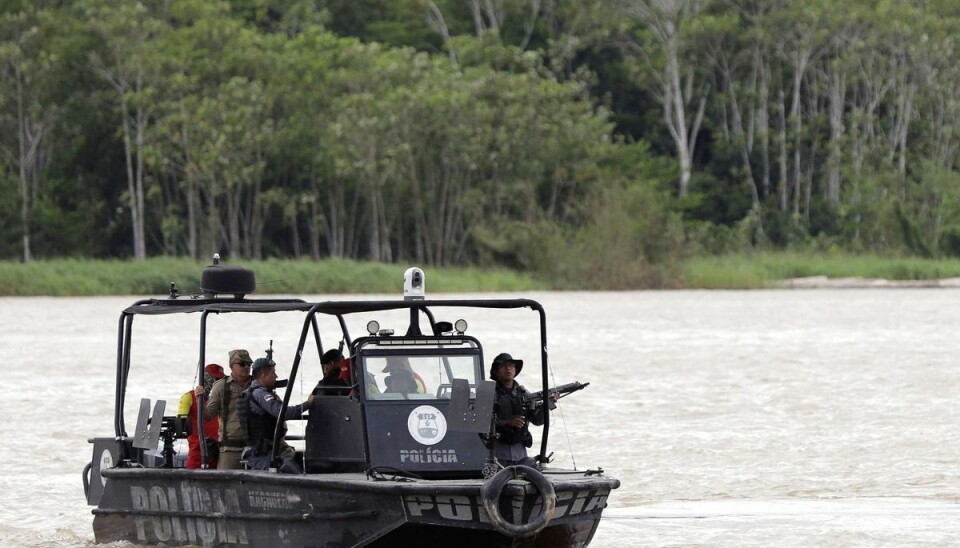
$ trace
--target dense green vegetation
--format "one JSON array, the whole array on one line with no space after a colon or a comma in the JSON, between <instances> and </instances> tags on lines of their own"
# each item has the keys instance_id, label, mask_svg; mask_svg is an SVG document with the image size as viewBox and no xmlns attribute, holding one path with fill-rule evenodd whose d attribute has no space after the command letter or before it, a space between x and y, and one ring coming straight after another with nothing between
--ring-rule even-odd
<instances>
[{"instance_id":1,"label":"dense green vegetation","mask_svg":"<svg viewBox=\"0 0 960 548\"><path fill-rule=\"evenodd\" d=\"M779 287L784 280L814 276L895 280L931 280L960 277L960 259L897 259L863 256L811 254L777 252L690 258L677 265L677 275L656 287L676 289L759 289ZM186 258L150 258L142 261L118 260L39 259L26 263L0 260L0 296L75 296L138 295L160 297L167 295L173 281L181 295L198 294L203 263ZM406 265L342 259L307 260L268 260L243 262L257 273L258 294L285 294L312 295L377 293L397 296ZM561 284L511 270L450 267L428 268L428 294L459 292L509 292L541 290L598 289L601 285L588 279Z\"/></svg>"},{"instance_id":2,"label":"dense green vegetation","mask_svg":"<svg viewBox=\"0 0 960 548\"><path fill-rule=\"evenodd\" d=\"M162 297L169 294L171 283L175 283L179 293L185 296L200 293L200 277L204 264L185 258L151 258L141 261L117 260L82 260L70 259L36 260L26 263L0 261L0 296L73 296L140 295ZM257 273L257 294L309 294L313 295L359 293L401 294L405 265L335 259L316 261L272 260L249 261L242 264ZM545 287L528 276L504 269L488 270L469 268L446 267L429 269L427 276L427 289L430 294L450 292L526 291Z\"/></svg>"},{"instance_id":3,"label":"dense green vegetation","mask_svg":"<svg viewBox=\"0 0 960 548\"><path fill-rule=\"evenodd\" d=\"M217 250L230 260L322 260L510 269L552 287L612 288L714 286L731 271L721 257L787 254L759 268L757 282L802 268L788 266L794 253L849 257L940 259L960 256L960 104L954 94L960 83L960 11L948 0L289 0L9 0L0 4L0 259L134 259L142 265L115 269L142 281L119 292L153 292L151 270L199 264ZM41 264L83 269L67 260ZM937 274L925 267L906 266L908 272Z\"/></svg>"}]
</instances>

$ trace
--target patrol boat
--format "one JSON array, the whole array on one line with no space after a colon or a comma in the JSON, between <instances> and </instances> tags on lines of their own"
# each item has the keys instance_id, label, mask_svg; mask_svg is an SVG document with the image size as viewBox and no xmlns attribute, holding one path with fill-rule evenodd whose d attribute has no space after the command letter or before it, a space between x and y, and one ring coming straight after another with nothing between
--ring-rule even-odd
<instances>
[{"instance_id":1,"label":"patrol boat","mask_svg":"<svg viewBox=\"0 0 960 548\"><path fill-rule=\"evenodd\" d=\"M416 267L405 271L403 299L387 300L308 302L298 299L248 299L257 285L252 270L220 263L215 255L214 264L203 269L200 294L184 297L172 283L169 298L138 300L120 314L117 346L114 436L92 438L93 456L82 475L88 504L93 505L93 527L97 543L125 541L139 544L261 546L455 546L459 548L501 546L582 547L591 542L611 491L621 483L599 468L582 470L551 468L549 462L550 405L546 409L535 467L498 465L490 445L494 434L494 383L486 379L482 342L467 334L467 322L437 320L435 313L456 311L531 309L538 317L542 394L549 394L546 318L542 305L530 299L427 300L424 273ZM320 359L329 333L320 331L320 319L335 326L330 337L349 359L344 366L348 395L317 395L304 422L299 456L303 474L247 470L192 470L179 467L175 445L191 428L179 417L167 415L166 401L141 398L134 435L129 434L124 420L130 379L142 350L133 351L133 319L139 316L194 314L199 316L198 377L207 361L208 317L227 314L259 314L292 311L303 316L301 332L285 334L297 344L282 402L289 405L298 374ZM384 375L393 363L403 363L419 375L430 392L391 391ZM401 336L369 319L366 333L353 339L347 321L392 314L409 324ZM285 422L279 421L273 444L276 448Z\"/></svg>"}]
</instances>

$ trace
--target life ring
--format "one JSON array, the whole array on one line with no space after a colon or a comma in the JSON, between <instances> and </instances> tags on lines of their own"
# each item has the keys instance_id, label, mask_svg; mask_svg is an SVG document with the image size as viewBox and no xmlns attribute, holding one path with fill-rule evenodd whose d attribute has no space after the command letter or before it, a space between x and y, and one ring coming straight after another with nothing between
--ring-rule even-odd
<instances>
[{"instance_id":1,"label":"life ring","mask_svg":"<svg viewBox=\"0 0 960 548\"><path fill-rule=\"evenodd\" d=\"M542 530L554 516L556 503L556 496L554 488L541 472L528 466L518 465L504 468L484 483L481 488L481 497L484 507L491 522L497 530L506 535L513 537L527 537L535 534ZM499 500L504 488L509 481L518 478L522 478L534 485L540 493L543 500L543 510L530 523L520 524L515 524L505 520L499 511Z\"/></svg>"}]
</instances>

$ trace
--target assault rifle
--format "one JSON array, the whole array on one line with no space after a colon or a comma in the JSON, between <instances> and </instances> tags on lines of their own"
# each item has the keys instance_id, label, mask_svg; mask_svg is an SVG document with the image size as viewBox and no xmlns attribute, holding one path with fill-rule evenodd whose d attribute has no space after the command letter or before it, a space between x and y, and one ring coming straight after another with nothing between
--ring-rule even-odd
<instances>
[{"instance_id":1,"label":"assault rifle","mask_svg":"<svg viewBox=\"0 0 960 548\"><path fill-rule=\"evenodd\" d=\"M273 341L271 338L269 341L269 347L265 350L266 358L271 362L275 364L273 357L274 350L273 349ZM283 379L276 382L275 388L283 388L287 386L290 380L287 379Z\"/></svg>"},{"instance_id":2,"label":"assault rifle","mask_svg":"<svg viewBox=\"0 0 960 548\"><path fill-rule=\"evenodd\" d=\"M555 394L557 399L559 399L587 387L591 383L581 383L577 381L558 386L547 391L551 394ZM531 409L535 409L543 403L544 398L542 390L528 394L527 406ZM551 400L550 405L551 410L555 408L555 404Z\"/></svg>"}]
</instances>

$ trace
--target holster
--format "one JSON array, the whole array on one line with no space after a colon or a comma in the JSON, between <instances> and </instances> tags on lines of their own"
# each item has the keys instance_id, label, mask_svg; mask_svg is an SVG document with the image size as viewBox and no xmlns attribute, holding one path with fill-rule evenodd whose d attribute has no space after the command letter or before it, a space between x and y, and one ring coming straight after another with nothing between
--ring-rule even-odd
<instances>
[{"instance_id":1,"label":"holster","mask_svg":"<svg viewBox=\"0 0 960 548\"><path fill-rule=\"evenodd\" d=\"M273 443L265 438L261 438L258 442L253 448L253 456L263 456L269 454Z\"/></svg>"},{"instance_id":2,"label":"holster","mask_svg":"<svg viewBox=\"0 0 960 548\"><path fill-rule=\"evenodd\" d=\"M207 460L208 464L215 462L219 459L220 447L218 440L214 438L204 438L203 442L205 445Z\"/></svg>"}]
</instances>

